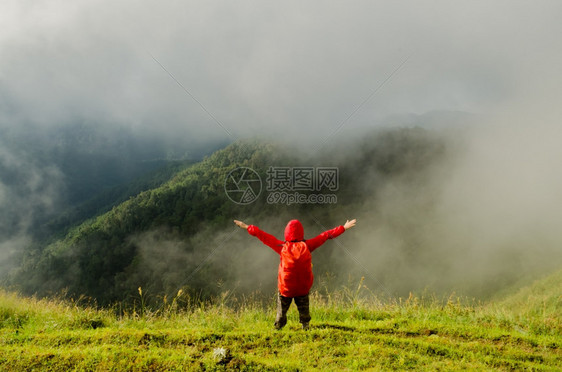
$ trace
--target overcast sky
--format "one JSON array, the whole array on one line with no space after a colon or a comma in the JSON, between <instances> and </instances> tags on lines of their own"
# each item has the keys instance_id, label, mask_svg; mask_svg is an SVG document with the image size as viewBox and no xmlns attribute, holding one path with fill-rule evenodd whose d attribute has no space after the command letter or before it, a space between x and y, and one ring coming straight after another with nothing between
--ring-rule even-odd
<instances>
[{"instance_id":1,"label":"overcast sky","mask_svg":"<svg viewBox=\"0 0 562 372\"><path fill-rule=\"evenodd\" d=\"M141 129L156 128L202 140L209 138L238 138L253 134L276 134L279 130L290 138L305 129L308 137L333 131L358 108L357 112L344 125L345 130L382 123L389 116L397 114L420 114L440 110L486 113L514 103L521 94L551 98L555 96L561 73L562 3L555 1L474 1L466 2L434 1L308 1L261 2L239 1L34 1L6 0L0 4L0 119L3 125L17 125L23 122L50 125L75 121L119 123Z\"/></svg>"}]
</instances>

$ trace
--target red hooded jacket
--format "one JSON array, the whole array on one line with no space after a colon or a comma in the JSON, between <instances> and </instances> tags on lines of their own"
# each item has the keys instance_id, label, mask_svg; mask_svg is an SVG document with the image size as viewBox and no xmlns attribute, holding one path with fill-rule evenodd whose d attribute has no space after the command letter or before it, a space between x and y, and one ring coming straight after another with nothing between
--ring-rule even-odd
<instances>
[{"instance_id":1,"label":"red hooded jacket","mask_svg":"<svg viewBox=\"0 0 562 372\"><path fill-rule=\"evenodd\" d=\"M280 261L278 275L278 288L281 295L285 297L294 297L307 295L312 287L313 279L311 257L310 253L330 239L334 238L342 234L345 230L343 226L339 226L330 230L326 231L311 239L305 240L302 224L297 220L291 220L287 225L285 229L285 241L281 241L254 225L250 225L247 230L249 234L256 237L280 255Z\"/></svg>"}]
</instances>

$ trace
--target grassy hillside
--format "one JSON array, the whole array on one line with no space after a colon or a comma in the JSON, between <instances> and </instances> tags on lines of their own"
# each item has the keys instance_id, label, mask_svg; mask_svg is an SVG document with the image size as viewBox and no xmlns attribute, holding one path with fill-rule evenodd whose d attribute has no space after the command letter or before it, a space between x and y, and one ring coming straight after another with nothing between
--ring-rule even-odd
<instances>
[{"instance_id":1,"label":"grassy hillside","mask_svg":"<svg viewBox=\"0 0 562 372\"><path fill-rule=\"evenodd\" d=\"M212 302L197 302L182 293L161 303L157 309L149 310L140 306L119 317L109 310L98 311L75 302L53 301L24 298L0 291L0 369L10 371L35 369L61 371L74 370L291 370L467 370L562 370L562 327L559 292L554 292L561 284L559 273L526 289L501 304L466 304L454 297L443 300L412 297L382 304L375 297L362 297L363 288L342 290L329 296L312 295L312 328L307 331L300 330L294 306L289 312L289 323L282 331L275 331L272 326L274 314L273 297L266 304L250 299L235 299L226 294ZM544 312L535 312L531 303L518 305L515 312L506 305L526 296L523 292L537 293L543 284L549 295L542 300L558 304Z\"/></svg>"},{"instance_id":2,"label":"grassy hillside","mask_svg":"<svg viewBox=\"0 0 562 372\"><path fill-rule=\"evenodd\" d=\"M502 308L509 309L510 313L519 321L525 323L532 324L534 319L542 319L542 322L538 323L537 326L552 327L560 327L560 323L562 318L562 269L541 279L535 281L532 285L526 286L496 304L497 308Z\"/></svg>"}]
</instances>

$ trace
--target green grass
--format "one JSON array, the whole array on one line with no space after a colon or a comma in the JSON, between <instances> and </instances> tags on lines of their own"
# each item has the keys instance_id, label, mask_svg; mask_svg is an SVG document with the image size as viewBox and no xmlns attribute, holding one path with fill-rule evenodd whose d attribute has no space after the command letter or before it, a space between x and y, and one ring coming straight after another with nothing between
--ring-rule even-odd
<instances>
[{"instance_id":1,"label":"green grass","mask_svg":"<svg viewBox=\"0 0 562 372\"><path fill-rule=\"evenodd\" d=\"M443 300L411 296L404 300L382 302L373 297L361 297L359 291L342 291L326 297L314 292L311 298L312 328L306 332L300 329L295 305L289 310L289 323L282 331L274 331L273 324L275 311L273 297L269 306L251 299L235 300L225 295L213 303L194 304L182 293L156 310L140 309L116 316L113 310L97 310L71 301L25 298L0 290L0 370L107 371L116 370L149 371L188 370L381 370L562 370L562 331L560 291L550 290L562 284L561 272L524 289L502 302L488 304L468 303L452 296ZM218 357L220 347L225 350L224 357ZM540 301L532 299L533 292Z\"/></svg>"}]
</instances>

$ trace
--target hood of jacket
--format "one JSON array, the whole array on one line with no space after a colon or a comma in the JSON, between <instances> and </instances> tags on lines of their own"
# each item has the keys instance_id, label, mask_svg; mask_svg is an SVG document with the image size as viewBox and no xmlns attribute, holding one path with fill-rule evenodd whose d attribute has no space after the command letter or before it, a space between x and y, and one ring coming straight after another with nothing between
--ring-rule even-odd
<instances>
[{"instance_id":1,"label":"hood of jacket","mask_svg":"<svg viewBox=\"0 0 562 372\"><path fill-rule=\"evenodd\" d=\"M297 219L289 221L285 229L285 241L303 241L304 239L304 232L302 224Z\"/></svg>"}]
</instances>

